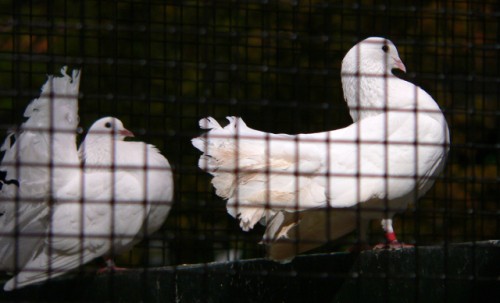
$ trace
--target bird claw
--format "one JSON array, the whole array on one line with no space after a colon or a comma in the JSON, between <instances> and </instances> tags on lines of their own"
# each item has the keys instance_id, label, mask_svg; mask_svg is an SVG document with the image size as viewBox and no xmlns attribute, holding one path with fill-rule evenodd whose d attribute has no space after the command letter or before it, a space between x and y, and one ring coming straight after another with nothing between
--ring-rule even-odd
<instances>
[{"instance_id":1,"label":"bird claw","mask_svg":"<svg viewBox=\"0 0 500 303\"><path fill-rule=\"evenodd\" d=\"M97 272L98 275L103 274L119 272L126 271L127 269L128 268L119 267L114 263L113 259L109 258L108 257L105 261L105 265L99 268Z\"/></svg>"}]
</instances>

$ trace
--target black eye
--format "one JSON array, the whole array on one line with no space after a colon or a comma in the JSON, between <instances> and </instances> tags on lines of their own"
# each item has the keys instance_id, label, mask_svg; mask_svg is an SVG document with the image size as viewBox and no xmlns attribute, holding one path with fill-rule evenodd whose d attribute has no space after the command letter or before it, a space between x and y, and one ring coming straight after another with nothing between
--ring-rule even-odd
<instances>
[{"instance_id":1,"label":"black eye","mask_svg":"<svg viewBox=\"0 0 500 303\"><path fill-rule=\"evenodd\" d=\"M105 127L107 128L111 128L111 126L112 126L110 122L106 122L108 123L105 123Z\"/></svg>"},{"instance_id":2,"label":"black eye","mask_svg":"<svg viewBox=\"0 0 500 303\"><path fill-rule=\"evenodd\" d=\"M387 45L383 45L382 48L382 49L386 54L389 50L389 47Z\"/></svg>"}]
</instances>

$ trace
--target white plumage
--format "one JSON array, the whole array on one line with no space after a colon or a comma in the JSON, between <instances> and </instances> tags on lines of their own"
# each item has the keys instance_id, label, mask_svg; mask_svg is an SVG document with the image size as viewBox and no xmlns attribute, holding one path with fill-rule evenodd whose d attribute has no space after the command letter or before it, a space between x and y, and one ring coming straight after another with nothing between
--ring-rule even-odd
<instances>
[{"instance_id":1,"label":"white plumage","mask_svg":"<svg viewBox=\"0 0 500 303\"><path fill-rule=\"evenodd\" d=\"M27 106L24 115L27 119L18 129L9 133L1 149L4 153L0 169L2 173L0 199L0 270L11 272L24 266L41 245L45 236L45 228L48 211L47 204L54 189L60 187L65 181L66 167L78 166L75 135L79 120L78 115L78 96L80 77L80 72L75 70L70 77L63 68L61 77L49 76L47 82L42 86L41 95ZM61 149L69 152L59 153Z\"/></svg>"},{"instance_id":2,"label":"white plumage","mask_svg":"<svg viewBox=\"0 0 500 303\"><path fill-rule=\"evenodd\" d=\"M288 260L296 254L318 246L352 231L357 227L356 210L359 206L362 222L372 219L384 219L383 226L391 240L395 240L390 219L395 213L403 210L430 189L437 175L442 171L448 149L449 135L447 124L441 110L431 96L417 86L396 77L391 73L394 68L406 70L394 45L388 39L374 37L361 41L349 51L342 62L342 80L344 95L355 123L345 128L322 133L291 135L265 133L247 127L241 118L229 117L229 124L223 128L212 118L201 119L200 126L211 131L192 140L194 146L203 152L199 162L199 167L213 175L212 183L218 195L227 200L228 213L239 219L242 230L248 230L261 220L268 224L264 240L268 245L270 258L278 260Z\"/></svg>"},{"instance_id":3,"label":"white plumage","mask_svg":"<svg viewBox=\"0 0 500 303\"><path fill-rule=\"evenodd\" d=\"M43 235L40 246L23 265L20 272L5 284L4 290L10 290L58 276L99 256L108 256L121 253L129 249L147 234L151 234L163 224L170 209L173 196L173 184L172 173L168 162L154 146L139 142L127 142L122 139L134 135L124 128L122 122L115 118L107 117L99 120L93 124L79 150L76 149L76 132L68 132L72 137L71 144L54 151L55 158L60 154L68 154L74 164L66 167L63 175L65 182L53 187L52 197L55 202L50 215L45 216L46 222L38 233ZM42 206L48 214L48 204Z\"/></svg>"},{"instance_id":4,"label":"white plumage","mask_svg":"<svg viewBox=\"0 0 500 303\"><path fill-rule=\"evenodd\" d=\"M123 141L123 137L132 137L132 133L124 128L121 121L112 117L106 117L95 122L90 129L84 141L79 148L79 153L84 164L86 175L105 174L106 178L119 178L128 175L132 176L139 186L131 188L135 191L132 197L137 194L142 208L148 208L144 222L132 245L142 239L143 235L149 235L158 230L163 224L170 210L173 197L173 179L171 167L168 161L155 146L141 142L131 141ZM132 185L125 185L124 191L127 192ZM118 247L114 247L115 253L121 252ZM125 192L123 201L127 201L127 196ZM119 194L119 190L115 186L115 192ZM130 201L135 201L131 197Z\"/></svg>"}]
</instances>

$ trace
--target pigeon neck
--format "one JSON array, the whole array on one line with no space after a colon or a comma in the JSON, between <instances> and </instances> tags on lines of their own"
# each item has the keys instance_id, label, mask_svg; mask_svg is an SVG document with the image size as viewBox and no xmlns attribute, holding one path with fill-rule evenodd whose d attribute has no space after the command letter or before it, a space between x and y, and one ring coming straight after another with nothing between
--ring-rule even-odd
<instances>
[{"instance_id":1,"label":"pigeon neck","mask_svg":"<svg viewBox=\"0 0 500 303\"><path fill-rule=\"evenodd\" d=\"M365 118L383 113L387 107L389 98L389 83L399 79L390 73L380 68L372 67L370 72L365 71L361 72L343 72L342 79L342 83L345 100L349 108L350 114L354 122Z\"/></svg>"},{"instance_id":2,"label":"pigeon neck","mask_svg":"<svg viewBox=\"0 0 500 303\"><path fill-rule=\"evenodd\" d=\"M116 141L112 139L108 136L97 136L89 135L85 140L80 151L81 157L88 169L97 168L103 166L108 167L114 162L116 147Z\"/></svg>"}]
</instances>

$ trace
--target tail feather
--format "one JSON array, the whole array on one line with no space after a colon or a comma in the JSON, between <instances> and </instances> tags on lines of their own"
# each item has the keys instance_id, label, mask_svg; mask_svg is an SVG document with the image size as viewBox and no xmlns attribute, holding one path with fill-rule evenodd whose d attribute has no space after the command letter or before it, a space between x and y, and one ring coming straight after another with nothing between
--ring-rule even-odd
<instances>
[{"instance_id":1,"label":"tail feather","mask_svg":"<svg viewBox=\"0 0 500 303\"><path fill-rule=\"evenodd\" d=\"M76 129L78 125L78 93L80 77L80 71L74 70L71 76L66 73L67 67L61 69L62 77L49 76L47 81L42 87L40 97L33 100L26 108L24 115L27 119L18 129L11 130L0 149L4 154L0 165L0 169L4 174L0 194L3 201L3 214L0 218L0 228L3 234L0 238L0 246L5 249L0 250L0 267L12 268L15 250L5 247L14 247L14 242L19 247L31 247L32 241L40 242L36 239L14 239L13 235L16 224L20 231L37 221L43 223L48 212L46 203L54 190L66 182L68 165L78 168L79 160L76 151Z\"/></svg>"},{"instance_id":2,"label":"tail feather","mask_svg":"<svg viewBox=\"0 0 500 303\"><path fill-rule=\"evenodd\" d=\"M325 202L325 181L315 176L322 168L323 164L321 160L320 152L305 145L299 146L295 136L290 135L266 133L249 128L240 117L228 117L229 124L222 128L212 117L200 120L200 127L211 130L207 133L192 140L194 146L202 152L198 164L200 168L213 175L212 183L218 196L228 200L227 207L228 213L240 220L240 225L243 230L249 230L271 210L282 209L293 211L300 209L299 202L304 203L311 207L316 207Z\"/></svg>"},{"instance_id":3,"label":"tail feather","mask_svg":"<svg viewBox=\"0 0 500 303\"><path fill-rule=\"evenodd\" d=\"M65 65L61 70L62 77L48 76L48 80L42 87L40 97L32 101L25 110L24 115L28 120L23 124L23 128L38 128L42 127L47 128L51 126L58 130L76 130L78 123L78 97L80 78L81 72L74 69L71 76L67 74L67 68Z\"/></svg>"},{"instance_id":4,"label":"tail feather","mask_svg":"<svg viewBox=\"0 0 500 303\"><path fill-rule=\"evenodd\" d=\"M219 129L223 128L221 126L215 119L211 117L207 117L200 120L199 123L200 128L205 129Z\"/></svg>"}]
</instances>

